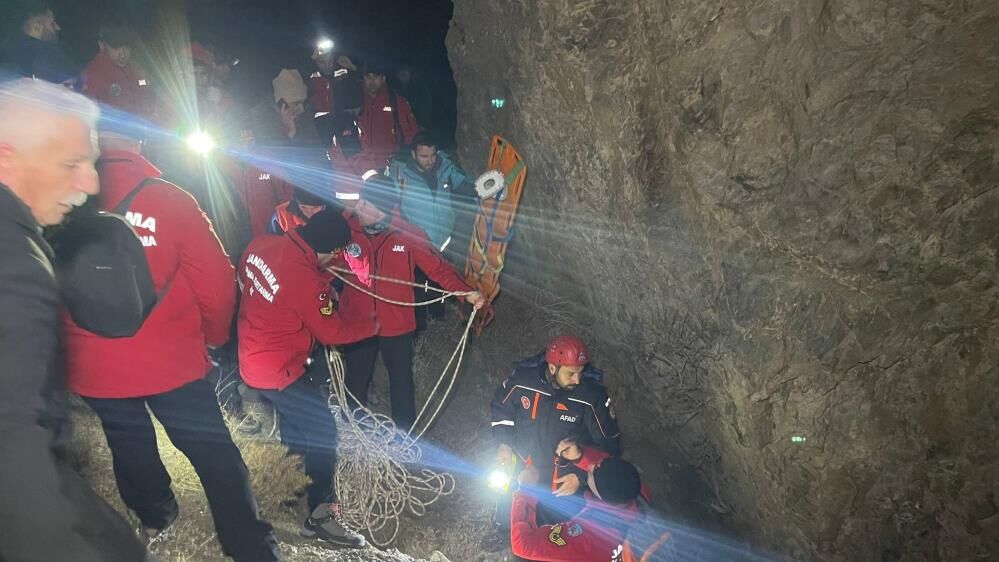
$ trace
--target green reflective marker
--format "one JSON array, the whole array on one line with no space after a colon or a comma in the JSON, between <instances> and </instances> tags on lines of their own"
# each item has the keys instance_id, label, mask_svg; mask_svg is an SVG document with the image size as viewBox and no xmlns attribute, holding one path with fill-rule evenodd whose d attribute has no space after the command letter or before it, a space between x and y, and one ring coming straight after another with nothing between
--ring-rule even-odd
<instances>
[{"instance_id":1,"label":"green reflective marker","mask_svg":"<svg viewBox=\"0 0 999 562\"><path fill-rule=\"evenodd\" d=\"M491 105L496 109L500 109L504 107L505 103L505 99L503 98L493 98L491 101Z\"/></svg>"},{"instance_id":2,"label":"green reflective marker","mask_svg":"<svg viewBox=\"0 0 999 562\"><path fill-rule=\"evenodd\" d=\"M791 442L794 443L798 444L806 442L806 437L798 435L795 435L791 437Z\"/></svg>"}]
</instances>

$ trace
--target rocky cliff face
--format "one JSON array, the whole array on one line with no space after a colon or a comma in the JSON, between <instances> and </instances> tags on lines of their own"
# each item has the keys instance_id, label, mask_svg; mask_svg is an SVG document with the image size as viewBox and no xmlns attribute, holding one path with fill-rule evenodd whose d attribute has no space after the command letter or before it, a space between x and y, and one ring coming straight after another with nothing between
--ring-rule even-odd
<instances>
[{"instance_id":1,"label":"rocky cliff face","mask_svg":"<svg viewBox=\"0 0 999 562\"><path fill-rule=\"evenodd\" d=\"M572 302L620 401L631 444L643 435L669 454L646 456L644 470L655 479L672 464L695 465L710 494L700 498L757 544L803 560L970 560L999 558L999 338L996 252L999 248L999 13L995 1L779 0L457 0L448 45L460 93L458 140L470 169L481 165L488 135L501 133L523 152L531 169L504 284L508 295L548 290ZM678 486L663 479L667 503ZM500 110L488 103L499 96L507 102Z\"/></svg>"}]
</instances>

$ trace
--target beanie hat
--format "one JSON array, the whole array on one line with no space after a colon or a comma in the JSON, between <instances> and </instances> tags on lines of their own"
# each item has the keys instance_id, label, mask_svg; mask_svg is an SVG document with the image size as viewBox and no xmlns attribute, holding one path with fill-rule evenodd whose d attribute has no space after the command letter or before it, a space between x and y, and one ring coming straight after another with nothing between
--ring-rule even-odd
<instances>
[{"instance_id":1,"label":"beanie hat","mask_svg":"<svg viewBox=\"0 0 999 562\"><path fill-rule=\"evenodd\" d=\"M382 174L374 174L365 179L361 194L361 199L365 200L387 215L392 215L395 210L400 204L401 194L399 190L389 178Z\"/></svg>"},{"instance_id":2,"label":"beanie hat","mask_svg":"<svg viewBox=\"0 0 999 562\"><path fill-rule=\"evenodd\" d=\"M351 232L347 221L340 213L328 208L315 214L304 225L297 227L297 233L315 251L322 254L331 253L335 250L346 246L350 239Z\"/></svg>"},{"instance_id":3,"label":"beanie hat","mask_svg":"<svg viewBox=\"0 0 999 562\"><path fill-rule=\"evenodd\" d=\"M278 75L272 81L274 97L275 102L282 100L290 104L298 102L304 102L307 98L307 88L298 70L290 69L282 69Z\"/></svg>"},{"instance_id":4,"label":"beanie hat","mask_svg":"<svg viewBox=\"0 0 999 562\"><path fill-rule=\"evenodd\" d=\"M293 199L298 205L317 206L321 206L329 204L324 198L300 187L295 187L293 193Z\"/></svg>"},{"instance_id":5,"label":"beanie hat","mask_svg":"<svg viewBox=\"0 0 999 562\"><path fill-rule=\"evenodd\" d=\"M625 504L635 499L641 491L641 482L638 470L630 463L620 458L612 457L604 460L593 471L594 484L601 499L610 504Z\"/></svg>"}]
</instances>

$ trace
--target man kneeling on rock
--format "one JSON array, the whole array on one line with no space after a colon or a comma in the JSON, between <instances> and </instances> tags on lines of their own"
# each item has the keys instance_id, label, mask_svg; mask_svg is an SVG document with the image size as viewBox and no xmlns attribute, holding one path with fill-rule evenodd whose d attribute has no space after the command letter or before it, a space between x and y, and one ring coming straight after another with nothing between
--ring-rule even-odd
<instances>
[{"instance_id":1,"label":"man kneeling on rock","mask_svg":"<svg viewBox=\"0 0 999 562\"><path fill-rule=\"evenodd\" d=\"M265 234L251 242L241 261L238 273L242 294L238 320L239 359L241 372L247 385L260 391L276 408L284 441L294 451L304 453L304 469L311 482L306 489L309 513L300 534L343 546L360 547L365 545L364 537L342 524L334 486L337 439L337 428L326 399L309 380L310 371L327 368L325 361L310 359L315 346L345 344L371 337L376 332L373 317L344 318L339 315L330 285L331 276L320 269L350 240L350 230L343 215L331 210L323 210L311 216L307 222L280 235Z\"/></svg>"}]
</instances>

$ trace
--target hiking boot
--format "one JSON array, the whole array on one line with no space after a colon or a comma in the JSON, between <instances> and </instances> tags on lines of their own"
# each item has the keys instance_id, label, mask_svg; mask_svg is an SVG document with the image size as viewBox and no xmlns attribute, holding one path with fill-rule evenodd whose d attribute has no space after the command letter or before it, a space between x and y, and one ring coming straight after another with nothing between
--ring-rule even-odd
<instances>
[{"instance_id":1,"label":"hiking boot","mask_svg":"<svg viewBox=\"0 0 999 562\"><path fill-rule=\"evenodd\" d=\"M363 536L347 527L341 518L341 509L339 504L324 503L319 505L306 520L300 533L303 537L319 539L336 545L353 548L361 548L365 546L366 542Z\"/></svg>"},{"instance_id":2,"label":"hiking boot","mask_svg":"<svg viewBox=\"0 0 999 562\"><path fill-rule=\"evenodd\" d=\"M172 525L176 520L179 514L179 509L174 509L167 515L165 524L160 528L146 526L145 524L140 523L138 531L141 537L149 541L156 539L164 534Z\"/></svg>"},{"instance_id":3,"label":"hiking boot","mask_svg":"<svg viewBox=\"0 0 999 562\"><path fill-rule=\"evenodd\" d=\"M245 435L255 435L261 432L262 424L260 420L252 414L243 412L236 427L236 431L240 434Z\"/></svg>"},{"instance_id":4,"label":"hiking boot","mask_svg":"<svg viewBox=\"0 0 999 562\"><path fill-rule=\"evenodd\" d=\"M270 404L260 401L248 401L244 400L243 407L244 416L236 430L241 433L248 434L256 434L262 432L270 432L274 425L274 409Z\"/></svg>"}]
</instances>

